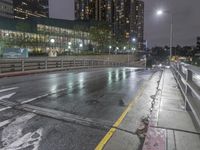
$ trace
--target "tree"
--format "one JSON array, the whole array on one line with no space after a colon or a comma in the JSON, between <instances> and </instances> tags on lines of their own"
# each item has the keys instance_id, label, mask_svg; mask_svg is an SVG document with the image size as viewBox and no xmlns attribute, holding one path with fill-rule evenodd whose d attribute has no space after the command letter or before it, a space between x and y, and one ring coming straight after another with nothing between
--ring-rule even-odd
<instances>
[{"instance_id":1,"label":"tree","mask_svg":"<svg viewBox=\"0 0 200 150\"><path fill-rule=\"evenodd\" d=\"M1 39L0 42L0 55L1 57L3 53L3 49L5 46L5 41Z\"/></svg>"},{"instance_id":2,"label":"tree","mask_svg":"<svg viewBox=\"0 0 200 150\"><path fill-rule=\"evenodd\" d=\"M89 32L90 36L90 40L94 42L96 47L100 50L106 51L104 50L108 48L105 47L109 45L109 40L111 36L111 32L107 26L103 25L97 25L99 26L95 26L91 27Z\"/></svg>"},{"instance_id":3,"label":"tree","mask_svg":"<svg viewBox=\"0 0 200 150\"><path fill-rule=\"evenodd\" d=\"M27 47L26 46L26 32L28 32L32 29L31 28L30 24L24 22L20 22L16 24L16 29L19 31L23 32L23 36L20 42L19 41L19 46Z\"/></svg>"}]
</instances>

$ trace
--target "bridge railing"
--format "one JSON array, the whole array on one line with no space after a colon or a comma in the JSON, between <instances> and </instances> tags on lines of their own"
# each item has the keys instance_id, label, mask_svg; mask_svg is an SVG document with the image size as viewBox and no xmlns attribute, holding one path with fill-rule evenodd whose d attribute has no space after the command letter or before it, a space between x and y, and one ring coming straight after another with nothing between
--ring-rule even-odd
<instances>
[{"instance_id":1,"label":"bridge railing","mask_svg":"<svg viewBox=\"0 0 200 150\"><path fill-rule=\"evenodd\" d=\"M62 58L38 59L34 59L30 58L28 59L0 59L0 73L16 72L31 71L38 70L63 69L77 68L97 67L104 67L123 66L124 64L122 63L109 61L107 60L100 60L82 59L68 59Z\"/></svg>"},{"instance_id":2,"label":"bridge railing","mask_svg":"<svg viewBox=\"0 0 200 150\"><path fill-rule=\"evenodd\" d=\"M195 66L190 65L183 63L172 63L172 67L174 75L180 88L185 99L185 106L186 110L191 110L198 124L200 125L200 68Z\"/></svg>"}]
</instances>

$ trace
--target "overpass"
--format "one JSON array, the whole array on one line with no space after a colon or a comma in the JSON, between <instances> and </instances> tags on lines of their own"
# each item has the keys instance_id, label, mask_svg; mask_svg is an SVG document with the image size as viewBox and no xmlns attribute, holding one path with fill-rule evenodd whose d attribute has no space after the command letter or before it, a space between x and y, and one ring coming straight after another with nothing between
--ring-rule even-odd
<instances>
[{"instance_id":1,"label":"overpass","mask_svg":"<svg viewBox=\"0 0 200 150\"><path fill-rule=\"evenodd\" d=\"M199 125L200 87L199 68L185 64L177 63L172 64L170 68L157 68L149 70L138 67L127 66L127 63L121 63L108 60L94 59L64 60L58 61L54 59L42 61L38 59L36 60L18 60L18 62L11 60L1 61L0 96L0 149L26 149L81 150L99 149L112 150L135 150L140 149L147 150L169 150L173 149L182 150L199 150L200 146L198 125Z\"/></svg>"}]
</instances>

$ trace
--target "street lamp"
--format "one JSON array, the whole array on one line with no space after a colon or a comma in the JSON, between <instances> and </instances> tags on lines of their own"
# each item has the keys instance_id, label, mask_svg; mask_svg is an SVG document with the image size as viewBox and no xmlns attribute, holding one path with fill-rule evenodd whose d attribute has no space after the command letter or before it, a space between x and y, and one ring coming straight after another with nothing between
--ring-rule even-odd
<instances>
[{"instance_id":1,"label":"street lamp","mask_svg":"<svg viewBox=\"0 0 200 150\"><path fill-rule=\"evenodd\" d=\"M172 57L172 53L173 39L173 13L172 13L169 11L164 11L160 9L159 10L158 9L156 13L158 17L159 16L160 16L164 14L165 13L169 14L171 18L170 29L170 60Z\"/></svg>"},{"instance_id":2,"label":"street lamp","mask_svg":"<svg viewBox=\"0 0 200 150\"><path fill-rule=\"evenodd\" d=\"M79 51L83 46L83 44L81 42L79 45L78 53L81 53Z\"/></svg>"},{"instance_id":3,"label":"street lamp","mask_svg":"<svg viewBox=\"0 0 200 150\"><path fill-rule=\"evenodd\" d=\"M53 56L54 54L53 50L54 48L55 39L51 38L50 41L51 44L49 44L53 47L51 47L51 51L50 51Z\"/></svg>"},{"instance_id":4,"label":"street lamp","mask_svg":"<svg viewBox=\"0 0 200 150\"><path fill-rule=\"evenodd\" d=\"M79 47L82 48L83 46L82 42L81 44L80 42Z\"/></svg>"},{"instance_id":5,"label":"street lamp","mask_svg":"<svg viewBox=\"0 0 200 150\"><path fill-rule=\"evenodd\" d=\"M110 52L112 48L111 44L109 47L109 54L110 56Z\"/></svg>"},{"instance_id":6,"label":"street lamp","mask_svg":"<svg viewBox=\"0 0 200 150\"><path fill-rule=\"evenodd\" d=\"M53 45L55 43L55 39L50 39L50 41Z\"/></svg>"},{"instance_id":7,"label":"street lamp","mask_svg":"<svg viewBox=\"0 0 200 150\"><path fill-rule=\"evenodd\" d=\"M156 14L159 16L163 15L163 10L159 9L160 10L157 10Z\"/></svg>"},{"instance_id":8,"label":"street lamp","mask_svg":"<svg viewBox=\"0 0 200 150\"><path fill-rule=\"evenodd\" d=\"M68 42L68 46L69 56L71 53L71 49L72 43L70 42Z\"/></svg>"},{"instance_id":9,"label":"street lamp","mask_svg":"<svg viewBox=\"0 0 200 150\"><path fill-rule=\"evenodd\" d=\"M132 41L135 42L136 42L136 38L132 38Z\"/></svg>"}]
</instances>

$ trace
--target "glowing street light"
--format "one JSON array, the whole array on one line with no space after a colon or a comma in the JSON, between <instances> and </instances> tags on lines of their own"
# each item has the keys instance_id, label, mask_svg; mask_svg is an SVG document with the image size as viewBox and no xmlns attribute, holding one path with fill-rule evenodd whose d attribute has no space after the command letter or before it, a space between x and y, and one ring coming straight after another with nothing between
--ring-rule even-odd
<instances>
[{"instance_id":1,"label":"glowing street light","mask_svg":"<svg viewBox=\"0 0 200 150\"><path fill-rule=\"evenodd\" d=\"M112 48L111 44L109 47L109 54L110 56L110 52Z\"/></svg>"},{"instance_id":2,"label":"glowing street light","mask_svg":"<svg viewBox=\"0 0 200 150\"><path fill-rule=\"evenodd\" d=\"M55 43L55 39L50 39L50 41L52 44Z\"/></svg>"},{"instance_id":3,"label":"glowing street light","mask_svg":"<svg viewBox=\"0 0 200 150\"><path fill-rule=\"evenodd\" d=\"M172 53L173 39L173 20L174 22L173 17L174 14L172 12L168 11L163 11L162 9L158 9L160 10L157 10L156 15L159 16L163 15L165 13L169 14L171 18L170 29L170 60L172 57Z\"/></svg>"},{"instance_id":4,"label":"glowing street light","mask_svg":"<svg viewBox=\"0 0 200 150\"><path fill-rule=\"evenodd\" d=\"M126 47L124 45L124 50L126 50Z\"/></svg>"},{"instance_id":5,"label":"glowing street light","mask_svg":"<svg viewBox=\"0 0 200 150\"><path fill-rule=\"evenodd\" d=\"M136 42L136 38L133 38L132 41L135 42Z\"/></svg>"},{"instance_id":6,"label":"glowing street light","mask_svg":"<svg viewBox=\"0 0 200 150\"><path fill-rule=\"evenodd\" d=\"M157 10L156 14L159 16L163 15L163 10L159 9L160 10Z\"/></svg>"},{"instance_id":7,"label":"glowing street light","mask_svg":"<svg viewBox=\"0 0 200 150\"><path fill-rule=\"evenodd\" d=\"M71 46L73 44L70 42L68 42L68 45Z\"/></svg>"},{"instance_id":8,"label":"glowing street light","mask_svg":"<svg viewBox=\"0 0 200 150\"><path fill-rule=\"evenodd\" d=\"M83 46L82 42L81 44L80 42L79 47L82 48Z\"/></svg>"}]
</instances>

